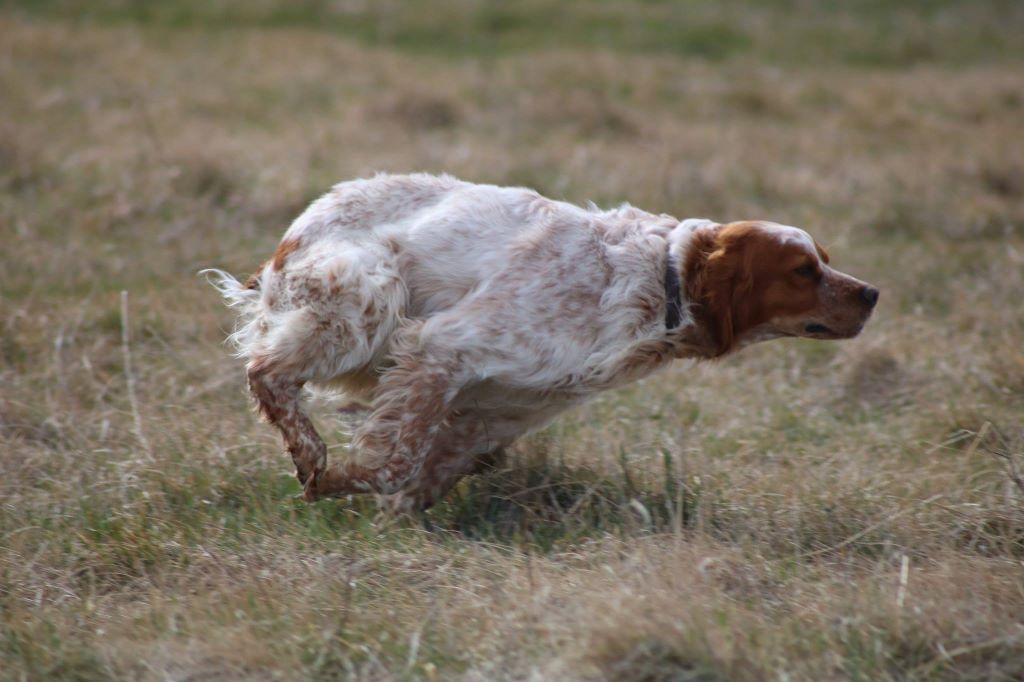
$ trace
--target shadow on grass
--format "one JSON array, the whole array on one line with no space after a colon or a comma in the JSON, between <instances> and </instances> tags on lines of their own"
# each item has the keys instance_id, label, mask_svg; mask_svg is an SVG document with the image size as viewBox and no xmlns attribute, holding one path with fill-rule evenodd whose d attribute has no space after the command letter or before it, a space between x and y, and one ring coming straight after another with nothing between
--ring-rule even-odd
<instances>
[{"instance_id":1,"label":"shadow on grass","mask_svg":"<svg viewBox=\"0 0 1024 682\"><path fill-rule=\"evenodd\" d=\"M664 453L665 475L662 481L636 480L623 459L620 474L610 474L551 460L544 451L524 455L499 469L467 479L427 516L427 522L434 530L453 532L462 538L506 544L530 544L542 551L550 551L571 543L608 534L627 535L650 532L664 532L692 527L700 491L678 479L673 472L671 455Z\"/></svg>"},{"instance_id":2,"label":"shadow on grass","mask_svg":"<svg viewBox=\"0 0 1024 682\"><path fill-rule=\"evenodd\" d=\"M279 468L253 459L251 450L233 452L225 467L182 466L151 471L116 495L98 489L75 500L73 512L62 517L89 559L90 577L116 584L144 575L153 566L188 560L185 548L215 541L231 549L282 536L299 538L313 550L351 541L403 545L409 536L401 530L427 530L432 542L473 542L546 553L563 551L595 538L698 532L730 544L755 541L765 556L811 558L838 553L878 558L898 547L915 547L918 533L906 526L907 512L920 508L918 527L942 533L948 542L977 554L1019 557L1024 546L1020 510L1004 506L955 505L950 513L930 505L930 500L900 500L863 486L805 492L796 497L733 490L729 482L684 475L671 453L661 452L661 467L637 466L622 451L618 468L569 465L542 442L531 441L517 447L515 457L498 469L466 479L431 511L419 517L397 516L381 510L372 496L357 496L311 505L301 500L298 482ZM34 525L29 518L11 527ZM1014 443L1006 451L1019 452Z\"/></svg>"}]
</instances>

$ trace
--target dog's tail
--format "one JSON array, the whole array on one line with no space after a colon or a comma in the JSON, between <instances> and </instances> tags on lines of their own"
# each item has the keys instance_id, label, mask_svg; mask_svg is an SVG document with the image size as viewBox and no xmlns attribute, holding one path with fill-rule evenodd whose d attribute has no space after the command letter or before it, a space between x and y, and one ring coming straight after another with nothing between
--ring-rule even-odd
<instances>
[{"instance_id":1,"label":"dog's tail","mask_svg":"<svg viewBox=\"0 0 1024 682\"><path fill-rule=\"evenodd\" d=\"M207 277L207 281L219 291L228 306L238 311L238 319L234 330L227 339L235 348L237 357L247 357L259 330L264 311L261 301L261 292L259 286L259 278L255 276L243 284L230 274L220 269L204 269L197 274Z\"/></svg>"}]
</instances>

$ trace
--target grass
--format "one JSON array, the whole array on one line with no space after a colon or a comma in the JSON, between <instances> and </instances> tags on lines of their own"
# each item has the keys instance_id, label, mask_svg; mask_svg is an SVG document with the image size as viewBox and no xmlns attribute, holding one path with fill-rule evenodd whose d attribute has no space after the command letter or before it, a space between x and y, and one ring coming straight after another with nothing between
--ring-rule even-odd
<instances>
[{"instance_id":1,"label":"grass","mask_svg":"<svg viewBox=\"0 0 1024 682\"><path fill-rule=\"evenodd\" d=\"M0 575L0 679L381 679L790 680L1021 679L1024 669L1024 493L1015 480L1024 464L1024 208L1020 12L1014 3L661 3L465 4L452 0L432 10L375 3L24 2L0 9ZM880 310L861 338L839 344L778 340L713 364L678 367L595 400L518 444L506 465L464 483L424 519L382 516L370 499L304 505L275 435L251 414L240 369L222 343L232 317L195 271L213 265L246 275L271 252L289 220L330 183L382 169L448 171L471 180L526 184L569 201L630 202L683 217L766 218L806 226L830 249L837 266L881 286ZM328 404L315 410L331 444L345 441ZM130 333L131 374L121 342L125 323Z\"/></svg>"},{"instance_id":2,"label":"grass","mask_svg":"<svg viewBox=\"0 0 1024 682\"><path fill-rule=\"evenodd\" d=\"M978 3L961 0L872 1L859 3L731 0L725 4L711 0L588 3L581 0L559 3L537 0L511 3L488 0L444 0L427 4L394 2L357 3L305 0L298 2L223 0L214 3L195 0L155 3L142 0L35 0L16 4L21 13L85 22L231 30L241 26L264 28L299 27L324 30L369 44L420 53L478 57L569 45L720 60L741 55L776 61L804 63L815 59L878 66L902 66L908 63L956 63L1022 55L1015 30L1022 18L1019 6L1007 0Z\"/></svg>"}]
</instances>

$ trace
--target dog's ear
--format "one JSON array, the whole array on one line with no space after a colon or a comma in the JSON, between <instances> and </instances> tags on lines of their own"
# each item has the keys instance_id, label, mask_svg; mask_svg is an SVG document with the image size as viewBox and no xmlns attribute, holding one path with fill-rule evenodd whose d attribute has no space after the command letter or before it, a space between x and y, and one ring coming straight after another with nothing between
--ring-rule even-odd
<instances>
[{"instance_id":1,"label":"dog's ear","mask_svg":"<svg viewBox=\"0 0 1024 682\"><path fill-rule=\"evenodd\" d=\"M735 259L725 249L721 247L708 256L705 305L713 323L718 356L726 353L733 345L735 341L733 318L733 274L735 267Z\"/></svg>"},{"instance_id":2,"label":"dog's ear","mask_svg":"<svg viewBox=\"0 0 1024 682\"><path fill-rule=\"evenodd\" d=\"M814 244L817 252L822 261L826 264L830 263L830 258L828 253L821 244L819 244L815 239Z\"/></svg>"},{"instance_id":3,"label":"dog's ear","mask_svg":"<svg viewBox=\"0 0 1024 682\"><path fill-rule=\"evenodd\" d=\"M708 256L706 274L706 304L715 328L718 355L723 355L733 348L737 339L749 326L751 293L753 288L753 266L754 250L750 248L750 232L743 229L727 229L717 234L715 248Z\"/></svg>"}]
</instances>

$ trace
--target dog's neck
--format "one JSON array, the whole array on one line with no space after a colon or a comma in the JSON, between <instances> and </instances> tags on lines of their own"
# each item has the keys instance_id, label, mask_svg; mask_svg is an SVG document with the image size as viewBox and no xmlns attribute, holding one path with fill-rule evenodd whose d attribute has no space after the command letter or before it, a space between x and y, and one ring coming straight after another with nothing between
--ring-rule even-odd
<instances>
[{"instance_id":1,"label":"dog's neck","mask_svg":"<svg viewBox=\"0 0 1024 682\"><path fill-rule=\"evenodd\" d=\"M667 236L668 243L666 269L666 313L665 326L667 335L675 347L674 355L679 358L712 358L718 355L718 346L712 332L704 321L695 315L693 283L688 281L687 265L689 256L696 243L718 228L719 224L707 219L688 219L679 223Z\"/></svg>"}]
</instances>

